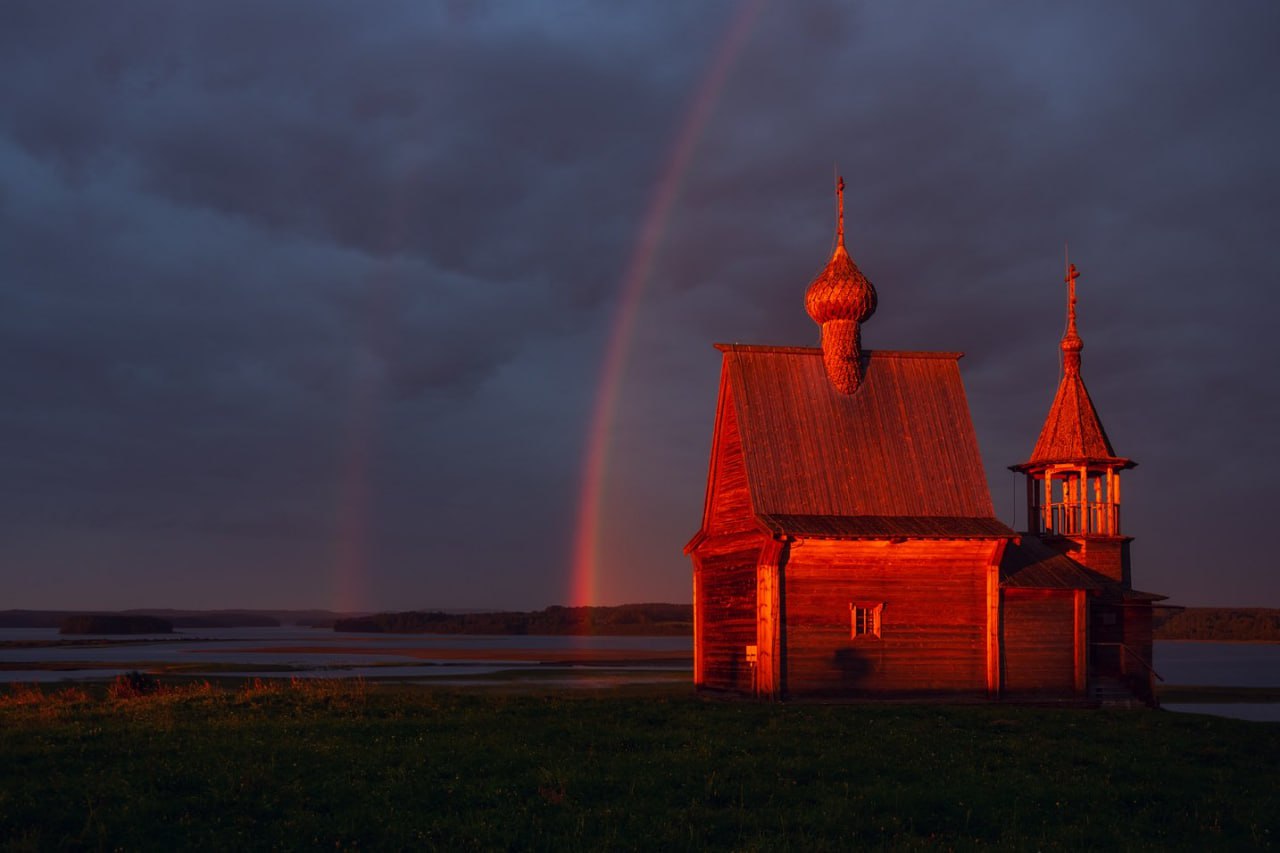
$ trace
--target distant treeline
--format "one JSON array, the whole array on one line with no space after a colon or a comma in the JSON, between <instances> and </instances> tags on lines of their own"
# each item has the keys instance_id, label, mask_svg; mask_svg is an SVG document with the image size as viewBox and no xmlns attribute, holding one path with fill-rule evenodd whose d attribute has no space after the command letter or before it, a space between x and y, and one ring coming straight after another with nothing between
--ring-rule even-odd
<instances>
[{"instance_id":1,"label":"distant treeline","mask_svg":"<svg viewBox=\"0 0 1280 853\"><path fill-rule=\"evenodd\" d=\"M81 614L66 617L61 623L59 631L63 635L77 634L165 634L173 632L173 625L168 621L157 617L140 615L106 614Z\"/></svg>"},{"instance_id":2,"label":"distant treeline","mask_svg":"<svg viewBox=\"0 0 1280 853\"><path fill-rule=\"evenodd\" d=\"M275 627L285 622L355 632L471 634L664 635L687 635L692 633L692 605L653 603L603 607L553 607L531 612L508 611L468 613L432 611L401 612L348 617L328 611L222 611L136 610L105 614L70 611L0 610L0 628L63 628L70 618L155 617L178 629L245 627ZM1176 640L1280 642L1280 608L1175 607L1155 606L1155 639ZM118 633L94 630L87 633Z\"/></svg>"},{"instance_id":3,"label":"distant treeline","mask_svg":"<svg viewBox=\"0 0 1280 853\"><path fill-rule=\"evenodd\" d=\"M1155 638L1159 640L1182 640L1272 642L1280 641L1280 609L1199 607L1173 608L1156 606L1155 611Z\"/></svg>"},{"instance_id":4,"label":"distant treeline","mask_svg":"<svg viewBox=\"0 0 1280 853\"><path fill-rule=\"evenodd\" d=\"M439 611L383 613L362 617L336 620L334 631L350 632L522 635L593 635L676 636L692 634L692 605L648 603L605 607L576 607L554 606L531 612L507 611L467 613L448 613Z\"/></svg>"}]
</instances>

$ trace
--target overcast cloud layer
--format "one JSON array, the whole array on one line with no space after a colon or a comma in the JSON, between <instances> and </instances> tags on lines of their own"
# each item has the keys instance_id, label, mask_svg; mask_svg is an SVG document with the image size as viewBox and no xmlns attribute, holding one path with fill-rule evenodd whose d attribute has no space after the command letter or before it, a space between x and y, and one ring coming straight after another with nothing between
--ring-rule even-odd
<instances>
[{"instance_id":1,"label":"overcast cloud layer","mask_svg":"<svg viewBox=\"0 0 1280 853\"><path fill-rule=\"evenodd\" d=\"M1183 603L1280 605L1280 572L1267 533L1279 475L1276 316L1280 303L1280 14L1272 2L957 4L213 3L3 3L0 15L0 531L0 607L538 607L567 601L586 430L625 272L665 165L734 20L750 26L684 172L640 301L609 446L597 603L690 599L689 564L679 551L700 521L719 365L712 341L811 345L818 332L803 311L803 292L832 249L832 165L847 177L849 250L878 288L881 307L862 332L868 348L958 350L997 513L1010 522L1022 487L1004 467L1028 456L1057 384L1064 240L1079 268L1084 375L1117 451L1141 464L1126 476L1124 526L1134 541L1134 583Z\"/></svg>"}]
</instances>

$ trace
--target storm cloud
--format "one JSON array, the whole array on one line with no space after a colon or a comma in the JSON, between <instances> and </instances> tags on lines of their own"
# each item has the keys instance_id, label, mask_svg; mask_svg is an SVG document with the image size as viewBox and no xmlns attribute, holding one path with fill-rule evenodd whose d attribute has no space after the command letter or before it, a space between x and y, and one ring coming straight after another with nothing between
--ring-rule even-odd
<instances>
[{"instance_id":1,"label":"storm cloud","mask_svg":"<svg viewBox=\"0 0 1280 853\"><path fill-rule=\"evenodd\" d=\"M1275 342L1280 190L1280 15L1271 4L699 4L669 9L579 3L5 3L0 17L0 448L0 607L268 606L533 608L567 601L587 428L628 265L662 179L676 182L631 328L608 445L597 601L689 600L689 565L679 552L700 521L719 362L710 342L813 344L802 294L832 248L834 168L846 176L849 250L881 294L863 338L869 348L958 350L998 515L1012 522L1021 487L1004 467L1028 456L1057 383L1064 242L1079 267L1083 373L1117 451L1141 463L1126 479L1125 530L1134 536L1135 583L1188 604L1280 604L1275 558L1256 536L1280 468L1273 435L1280 416ZM682 130L699 128L687 170L665 175ZM697 116L697 95L719 59L729 71Z\"/></svg>"}]
</instances>

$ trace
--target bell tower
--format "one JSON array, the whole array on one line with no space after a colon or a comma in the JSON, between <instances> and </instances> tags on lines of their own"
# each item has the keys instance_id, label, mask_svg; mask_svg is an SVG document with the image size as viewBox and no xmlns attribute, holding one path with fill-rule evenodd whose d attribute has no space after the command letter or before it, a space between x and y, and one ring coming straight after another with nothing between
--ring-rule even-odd
<instances>
[{"instance_id":1,"label":"bell tower","mask_svg":"<svg viewBox=\"0 0 1280 853\"><path fill-rule=\"evenodd\" d=\"M1062 355L1062 375L1053 403L1029 460L1010 469L1025 475L1027 491L1027 531L1086 566L1121 583L1125 589L1131 589L1129 547L1132 537L1122 535L1120 506L1121 490L1120 472L1135 467L1135 462L1115 454L1081 377L1081 354L1084 344L1077 331L1076 302L1076 281L1080 276L1074 264L1068 265L1065 280L1067 287L1067 327L1060 344Z\"/></svg>"}]
</instances>

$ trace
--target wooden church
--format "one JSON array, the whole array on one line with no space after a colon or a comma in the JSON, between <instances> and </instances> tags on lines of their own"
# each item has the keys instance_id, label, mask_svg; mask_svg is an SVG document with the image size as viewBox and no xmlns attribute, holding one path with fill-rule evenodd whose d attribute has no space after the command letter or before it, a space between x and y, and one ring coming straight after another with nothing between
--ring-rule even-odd
<instances>
[{"instance_id":1,"label":"wooden church","mask_svg":"<svg viewBox=\"0 0 1280 853\"><path fill-rule=\"evenodd\" d=\"M821 329L821 347L784 347L717 344L723 359L704 511L700 529L686 547L694 566L694 679L698 688L774 699L812 697L952 699L971 696L1153 702L1151 603L1163 598L1131 589L1128 542L1120 527L1120 478L1134 463L1113 451L1081 377L1073 266L1068 273L1068 326L1062 341L1062 381L1029 460L1011 467L1026 476L1029 530L1018 534L995 517L958 366L962 353L862 350L859 327L877 310L877 292L844 247L843 180L839 181L836 251L806 293L805 308Z\"/></svg>"}]
</instances>

